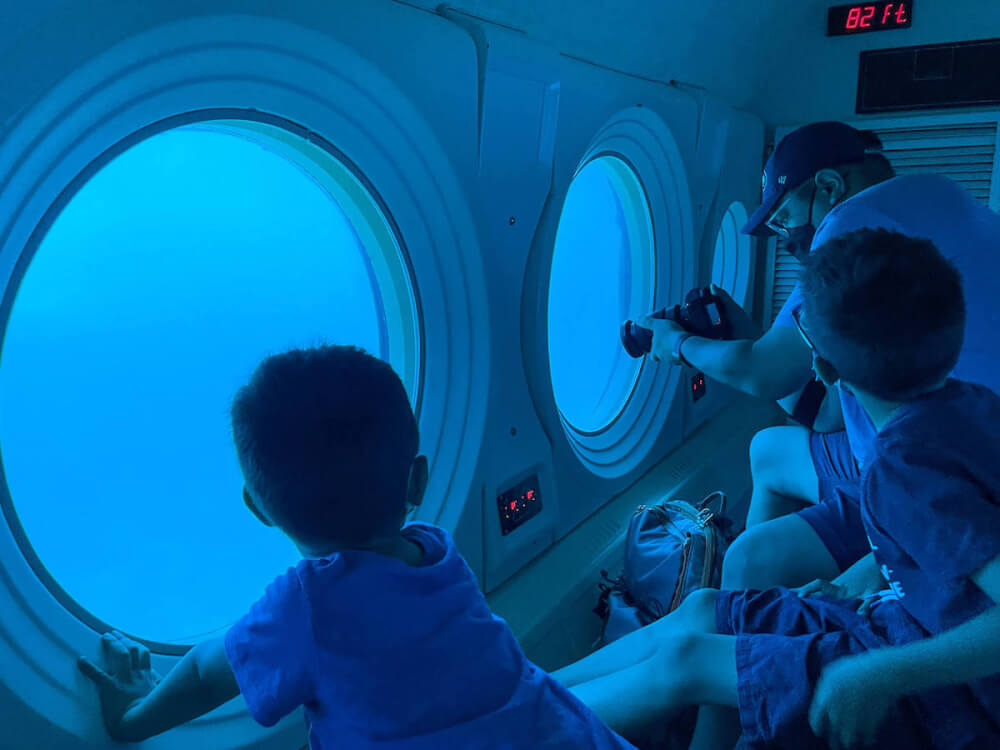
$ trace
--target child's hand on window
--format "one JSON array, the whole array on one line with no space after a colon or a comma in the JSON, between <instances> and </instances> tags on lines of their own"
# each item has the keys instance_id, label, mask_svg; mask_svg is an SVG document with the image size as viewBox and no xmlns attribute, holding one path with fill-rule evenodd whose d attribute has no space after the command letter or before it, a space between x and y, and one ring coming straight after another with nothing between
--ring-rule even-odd
<instances>
[{"instance_id":1,"label":"child's hand on window","mask_svg":"<svg viewBox=\"0 0 1000 750\"><path fill-rule=\"evenodd\" d=\"M118 631L112 631L102 636L104 659L108 668L107 672L84 657L80 657L77 663L81 672L96 683L99 691L104 722L110 738L117 740L127 740L122 731L123 718L129 709L152 691L162 677L150 669L150 653L147 648L131 639L127 638Z\"/></svg>"},{"instance_id":2,"label":"child's hand on window","mask_svg":"<svg viewBox=\"0 0 1000 750\"><path fill-rule=\"evenodd\" d=\"M841 658L827 665L817 682L809 712L809 724L817 737L825 738L832 750L845 750L856 747L866 747L874 742L878 730L901 694L888 676L888 671L878 665L869 652Z\"/></svg>"}]
</instances>

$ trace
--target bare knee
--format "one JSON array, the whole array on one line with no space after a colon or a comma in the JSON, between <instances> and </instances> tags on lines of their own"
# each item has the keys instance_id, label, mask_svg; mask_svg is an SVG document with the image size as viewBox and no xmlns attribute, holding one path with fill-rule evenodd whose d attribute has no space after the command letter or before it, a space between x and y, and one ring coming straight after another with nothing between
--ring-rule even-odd
<instances>
[{"instance_id":1,"label":"bare knee","mask_svg":"<svg viewBox=\"0 0 1000 750\"><path fill-rule=\"evenodd\" d=\"M772 427L760 431L754 435L750 445L750 458L753 492L746 523L748 529L775 518L799 511L817 500L809 489L815 481L808 445L808 431L799 427Z\"/></svg>"},{"instance_id":2,"label":"bare knee","mask_svg":"<svg viewBox=\"0 0 1000 750\"><path fill-rule=\"evenodd\" d=\"M780 457L784 443L784 427L770 427L759 431L751 438L749 453L751 471L755 482L768 479L781 464Z\"/></svg>"},{"instance_id":3,"label":"bare knee","mask_svg":"<svg viewBox=\"0 0 1000 750\"><path fill-rule=\"evenodd\" d=\"M691 592L683 601L677 611L678 616L683 622L682 626L685 631L711 633L716 632L716 619L715 615L718 590L711 588L702 588Z\"/></svg>"},{"instance_id":4,"label":"bare knee","mask_svg":"<svg viewBox=\"0 0 1000 750\"><path fill-rule=\"evenodd\" d=\"M729 548L723 562L721 587L727 590L763 589L772 587L784 578L783 559L773 554L775 542L768 534L755 532L764 527L758 526L741 534Z\"/></svg>"}]
</instances>

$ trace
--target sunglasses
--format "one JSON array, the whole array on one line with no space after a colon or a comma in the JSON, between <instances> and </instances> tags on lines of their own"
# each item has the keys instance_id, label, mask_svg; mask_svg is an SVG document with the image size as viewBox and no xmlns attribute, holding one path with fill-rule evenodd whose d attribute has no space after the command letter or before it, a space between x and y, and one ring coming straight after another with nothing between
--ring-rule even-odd
<instances>
[{"instance_id":1,"label":"sunglasses","mask_svg":"<svg viewBox=\"0 0 1000 750\"><path fill-rule=\"evenodd\" d=\"M770 230L785 238L789 238L789 229L782 224L776 221L777 218L792 199L796 191L792 189L787 195L780 205L774 210L764 223Z\"/></svg>"}]
</instances>

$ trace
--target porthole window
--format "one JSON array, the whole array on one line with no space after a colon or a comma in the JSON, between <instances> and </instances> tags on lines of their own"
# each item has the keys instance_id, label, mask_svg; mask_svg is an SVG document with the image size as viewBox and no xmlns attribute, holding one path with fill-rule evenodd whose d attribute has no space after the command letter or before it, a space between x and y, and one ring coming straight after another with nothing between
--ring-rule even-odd
<instances>
[{"instance_id":1,"label":"porthole window","mask_svg":"<svg viewBox=\"0 0 1000 750\"><path fill-rule=\"evenodd\" d=\"M622 159L612 155L600 155L584 164L570 184L558 224L552 260L548 300L548 343L552 384L556 404L568 425L582 433L596 433L607 427L622 413L640 375L641 361L629 357L620 343L619 328L623 321L651 311L654 288L654 244L650 211L644 189L633 169Z\"/></svg>"},{"instance_id":2,"label":"porthole window","mask_svg":"<svg viewBox=\"0 0 1000 750\"><path fill-rule=\"evenodd\" d=\"M741 233L740 229L747 222L747 213L741 202L734 202L729 207L723 217L716 239L713 257L711 281L727 291L737 303L745 308L749 300L751 273L751 253L749 236Z\"/></svg>"},{"instance_id":3,"label":"porthole window","mask_svg":"<svg viewBox=\"0 0 1000 750\"><path fill-rule=\"evenodd\" d=\"M234 394L265 356L292 348L329 344L354 344L391 363L417 404L419 335L416 304L404 254L386 214L359 175L337 156L280 127L258 122L223 120L186 125L154 134L113 157L70 198L37 247L17 289L3 339L0 375L0 447L10 498L31 549L63 594L102 622L147 640L168 644L193 643L221 633L256 600L275 574L301 559L293 544L278 530L265 527L242 505L242 479L233 447L228 411Z\"/></svg>"}]
</instances>

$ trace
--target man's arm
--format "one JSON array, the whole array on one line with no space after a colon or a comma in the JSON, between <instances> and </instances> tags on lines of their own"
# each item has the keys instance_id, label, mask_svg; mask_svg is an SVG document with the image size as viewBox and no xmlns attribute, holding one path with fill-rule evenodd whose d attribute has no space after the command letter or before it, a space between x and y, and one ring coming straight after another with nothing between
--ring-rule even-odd
<instances>
[{"instance_id":1,"label":"man's arm","mask_svg":"<svg viewBox=\"0 0 1000 750\"><path fill-rule=\"evenodd\" d=\"M994 606L979 615L956 627L932 637L900 646L888 647L867 652L873 668L886 670L905 694L918 693L938 686L962 684L1000 673L1000 607ZM996 603L1000 600L1000 555L985 565L971 577L978 587Z\"/></svg>"},{"instance_id":2,"label":"man's arm","mask_svg":"<svg viewBox=\"0 0 1000 750\"><path fill-rule=\"evenodd\" d=\"M124 737L133 742L141 741L206 714L239 695L240 691L224 653L223 637L209 641L205 641L192 648L155 688L152 692L128 710L123 718L121 727Z\"/></svg>"},{"instance_id":3,"label":"man's arm","mask_svg":"<svg viewBox=\"0 0 1000 750\"><path fill-rule=\"evenodd\" d=\"M755 340L723 341L694 337L685 340L682 346L682 354L686 360L712 378L751 395L775 401L788 395L805 384L810 379L812 359L809 349L794 326L772 326L764 335ZM670 339L671 351L676 337Z\"/></svg>"}]
</instances>

